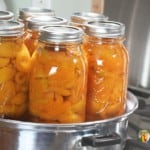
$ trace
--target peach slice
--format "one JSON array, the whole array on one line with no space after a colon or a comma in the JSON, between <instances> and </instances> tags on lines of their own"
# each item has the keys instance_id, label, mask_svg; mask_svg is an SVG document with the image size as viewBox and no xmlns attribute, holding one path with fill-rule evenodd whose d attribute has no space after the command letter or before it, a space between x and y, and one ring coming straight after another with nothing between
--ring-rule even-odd
<instances>
[{"instance_id":1,"label":"peach slice","mask_svg":"<svg viewBox=\"0 0 150 150\"><path fill-rule=\"evenodd\" d=\"M0 69L0 84L2 84L9 80L13 79L15 74L15 70L12 68L8 67L4 67Z\"/></svg>"}]
</instances>

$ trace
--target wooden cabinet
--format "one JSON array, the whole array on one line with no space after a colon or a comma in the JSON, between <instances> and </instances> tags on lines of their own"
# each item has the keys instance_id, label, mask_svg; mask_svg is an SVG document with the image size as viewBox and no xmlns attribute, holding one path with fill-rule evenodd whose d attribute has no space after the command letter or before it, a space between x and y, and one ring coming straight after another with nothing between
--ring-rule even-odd
<instances>
[{"instance_id":1,"label":"wooden cabinet","mask_svg":"<svg viewBox=\"0 0 150 150\"><path fill-rule=\"evenodd\" d=\"M99 13L103 13L104 9L104 0L92 0L91 5L91 11L94 12Z\"/></svg>"}]
</instances>

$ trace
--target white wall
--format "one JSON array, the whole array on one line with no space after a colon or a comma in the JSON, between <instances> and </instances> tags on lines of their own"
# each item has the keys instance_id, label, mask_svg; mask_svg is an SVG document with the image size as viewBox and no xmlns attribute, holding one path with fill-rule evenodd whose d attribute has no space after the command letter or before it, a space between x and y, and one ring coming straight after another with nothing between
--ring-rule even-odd
<instances>
[{"instance_id":1,"label":"white wall","mask_svg":"<svg viewBox=\"0 0 150 150\"><path fill-rule=\"evenodd\" d=\"M56 13L56 15L62 17L69 18L72 13L78 11L90 11L91 9L91 0L52 0L51 5L52 9L54 9Z\"/></svg>"},{"instance_id":2,"label":"white wall","mask_svg":"<svg viewBox=\"0 0 150 150\"><path fill-rule=\"evenodd\" d=\"M19 8L26 7L32 6L31 5L31 0L4 0L7 8L7 10L12 11L16 16L18 13Z\"/></svg>"},{"instance_id":3,"label":"white wall","mask_svg":"<svg viewBox=\"0 0 150 150\"><path fill-rule=\"evenodd\" d=\"M69 18L72 13L78 11L90 11L91 9L91 0L4 0L8 10L9 10L15 13L15 15L17 15L19 8L33 6L39 6L52 9L56 12L56 15L62 17ZM3 0L0 0L1 1Z\"/></svg>"},{"instance_id":4,"label":"white wall","mask_svg":"<svg viewBox=\"0 0 150 150\"><path fill-rule=\"evenodd\" d=\"M0 0L0 10L6 10L6 5L4 1L5 0Z\"/></svg>"}]
</instances>

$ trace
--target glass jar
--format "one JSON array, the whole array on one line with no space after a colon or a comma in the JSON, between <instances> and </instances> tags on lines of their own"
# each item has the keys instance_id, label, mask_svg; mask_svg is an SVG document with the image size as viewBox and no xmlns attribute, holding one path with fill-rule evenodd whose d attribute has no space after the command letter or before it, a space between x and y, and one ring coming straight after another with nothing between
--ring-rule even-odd
<instances>
[{"instance_id":1,"label":"glass jar","mask_svg":"<svg viewBox=\"0 0 150 150\"><path fill-rule=\"evenodd\" d=\"M86 35L84 37L83 46L84 52L85 50L88 63L88 67L87 100L87 120L89 121L105 119L118 116L124 113L126 108L126 95L127 89L128 67L128 54L126 49L123 44L124 38L125 27L122 23L116 22L106 21L108 22L89 22L86 27L85 32Z\"/></svg>"},{"instance_id":2,"label":"glass jar","mask_svg":"<svg viewBox=\"0 0 150 150\"><path fill-rule=\"evenodd\" d=\"M22 119L25 114L27 109L28 97L28 78L30 66L30 56L28 50L24 44L23 41L23 35L24 25L21 23L14 21L0 21L0 117L5 118L18 119Z\"/></svg>"},{"instance_id":3,"label":"glass jar","mask_svg":"<svg viewBox=\"0 0 150 150\"><path fill-rule=\"evenodd\" d=\"M30 80L30 91L29 112L31 116L31 121L36 122L63 123L70 123L85 122L86 93L86 87L87 79L86 77L87 73L87 69L86 65L81 49L82 31L77 28L69 26L62 26L46 26L41 29L40 34L39 41L39 45L35 52L33 53L32 58L32 62Z\"/></svg>"},{"instance_id":4,"label":"glass jar","mask_svg":"<svg viewBox=\"0 0 150 150\"><path fill-rule=\"evenodd\" d=\"M20 8L19 11L18 21L23 22L25 25L25 30L26 28L26 19L30 17L37 16L55 16L55 14L54 10L49 9L45 8L35 7L28 7L26 8Z\"/></svg>"},{"instance_id":5,"label":"glass jar","mask_svg":"<svg viewBox=\"0 0 150 150\"><path fill-rule=\"evenodd\" d=\"M8 11L0 11L0 21L5 20L13 20L14 16L14 14L12 12Z\"/></svg>"},{"instance_id":6,"label":"glass jar","mask_svg":"<svg viewBox=\"0 0 150 150\"><path fill-rule=\"evenodd\" d=\"M40 31L41 26L50 25L63 25L67 24L67 20L63 18L57 17L53 16L55 17L49 16L42 16L38 17L31 17L27 19L27 31L25 39L25 43L30 53L31 56L32 54L37 47L38 43L39 33L39 29Z\"/></svg>"},{"instance_id":7,"label":"glass jar","mask_svg":"<svg viewBox=\"0 0 150 150\"><path fill-rule=\"evenodd\" d=\"M71 25L82 28L83 30L84 28L84 26L87 22L92 21L104 21L108 20L108 17L105 15L104 14L100 14L92 12L75 12L71 15L70 20L70 25Z\"/></svg>"}]
</instances>

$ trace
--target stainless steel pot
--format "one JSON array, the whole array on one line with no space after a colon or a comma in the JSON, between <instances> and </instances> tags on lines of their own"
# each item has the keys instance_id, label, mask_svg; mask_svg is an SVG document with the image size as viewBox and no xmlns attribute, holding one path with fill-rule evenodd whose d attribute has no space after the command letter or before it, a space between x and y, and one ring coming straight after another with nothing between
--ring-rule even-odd
<instances>
[{"instance_id":1,"label":"stainless steel pot","mask_svg":"<svg viewBox=\"0 0 150 150\"><path fill-rule=\"evenodd\" d=\"M74 124L43 124L26 122L3 119L0 119L0 149L3 150L122 150L124 146L126 140L126 136L128 124L128 117L135 111L138 106L138 102L136 98L132 93L128 93L127 100L127 107L126 112L124 115L117 117L105 120L90 122Z\"/></svg>"}]
</instances>

